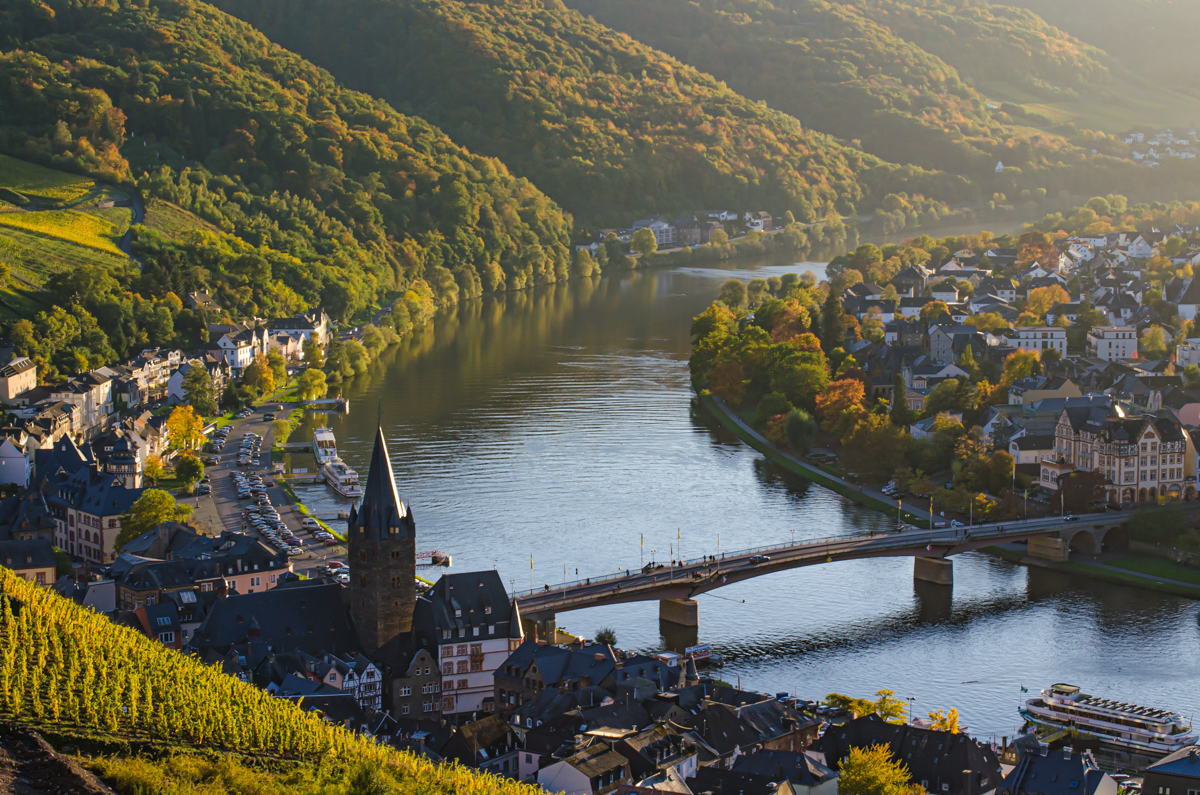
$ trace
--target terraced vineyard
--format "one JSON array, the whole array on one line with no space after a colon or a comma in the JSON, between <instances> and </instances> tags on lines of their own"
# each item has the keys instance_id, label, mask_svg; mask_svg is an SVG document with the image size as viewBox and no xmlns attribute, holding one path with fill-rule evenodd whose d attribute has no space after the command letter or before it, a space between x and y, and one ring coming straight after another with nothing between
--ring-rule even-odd
<instances>
[{"instance_id":1,"label":"terraced vineyard","mask_svg":"<svg viewBox=\"0 0 1200 795\"><path fill-rule=\"evenodd\" d=\"M0 194L0 198L12 204L23 204L22 199L26 201L41 201L57 204L71 203L83 199L95 188L95 183L86 177L50 169L0 154L0 189L7 191L7 195Z\"/></svg>"}]
</instances>

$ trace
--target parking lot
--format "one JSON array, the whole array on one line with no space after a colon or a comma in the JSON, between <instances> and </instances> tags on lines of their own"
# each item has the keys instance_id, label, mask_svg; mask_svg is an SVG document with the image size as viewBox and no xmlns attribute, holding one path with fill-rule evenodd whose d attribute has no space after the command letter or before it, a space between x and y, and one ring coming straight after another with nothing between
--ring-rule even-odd
<instances>
[{"instance_id":1,"label":"parking lot","mask_svg":"<svg viewBox=\"0 0 1200 795\"><path fill-rule=\"evenodd\" d=\"M240 414L232 423L214 431L206 456L210 461L201 489L207 488L208 494L200 495L197 502L210 501L221 528L258 537L270 546L288 555L295 571L312 576L328 572L345 581L345 547L322 529L315 520L296 511L288 496L275 480L272 470L271 451L274 434L272 422L265 417L277 413L286 416L277 404L270 404L252 412Z\"/></svg>"}]
</instances>

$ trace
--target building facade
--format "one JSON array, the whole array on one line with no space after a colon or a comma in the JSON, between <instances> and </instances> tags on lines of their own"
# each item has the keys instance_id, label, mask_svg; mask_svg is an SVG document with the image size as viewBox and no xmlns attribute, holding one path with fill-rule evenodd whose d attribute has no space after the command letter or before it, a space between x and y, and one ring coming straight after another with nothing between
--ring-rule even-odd
<instances>
[{"instance_id":1,"label":"building facade","mask_svg":"<svg viewBox=\"0 0 1200 795\"><path fill-rule=\"evenodd\" d=\"M1138 343L1136 330L1126 326L1098 326L1093 328L1087 334L1088 357L1109 361L1136 358L1138 354Z\"/></svg>"},{"instance_id":2,"label":"building facade","mask_svg":"<svg viewBox=\"0 0 1200 795\"><path fill-rule=\"evenodd\" d=\"M1052 349L1057 351L1061 357L1065 357L1067 352L1066 329L1055 327L1018 327L1006 331L1007 344L1022 351L1034 351L1039 353Z\"/></svg>"}]
</instances>

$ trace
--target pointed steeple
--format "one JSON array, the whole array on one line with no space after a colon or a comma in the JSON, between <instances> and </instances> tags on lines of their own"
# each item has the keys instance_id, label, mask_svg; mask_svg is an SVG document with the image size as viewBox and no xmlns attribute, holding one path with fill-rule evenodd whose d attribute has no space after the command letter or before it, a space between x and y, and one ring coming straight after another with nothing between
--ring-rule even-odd
<instances>
[{"instance_id":1,"label":"pointed steeple","mask_svg":"<svg viewBox=\"0 0 1200 795\"><path fill-rule=\"evenodd\" d=\"M408 507L403 501L396 490L394 476L382 428L378 426L366 487L363 494L361 506L352 508L348 523L349 529L363 531L372 538L380 540L415 537L415 523Z\"/></svg>"}]
</instances>

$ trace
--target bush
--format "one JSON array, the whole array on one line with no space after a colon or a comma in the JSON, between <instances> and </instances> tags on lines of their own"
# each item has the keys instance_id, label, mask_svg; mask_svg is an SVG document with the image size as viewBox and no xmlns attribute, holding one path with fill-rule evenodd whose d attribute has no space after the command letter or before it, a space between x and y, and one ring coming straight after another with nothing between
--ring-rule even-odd
<instances>
[{"instance_id":1,"label":"bush","mask_svg":"<svg viewBox=\"0 0 1200 795\"><path fill-rule=\"evenodd\" d=\"M810 450L818 429L816 422L808 412L802 409L793 409L787 416L784 428L784 433L787 443L793 450L806 455Z\"/></svg>"},{"instance_id":2,"label":"bush","mask_svg":"<svg viewBox=\"0 0 1200 795\"><path fill-rule=\"evenodd\" d=\"M794 408L790 402L782 393L772 392L765 395L758 404L755 415L755 427L760 430L766 427L766 423L772 416L789 414Z\"/></svg>"}]
</instances>

